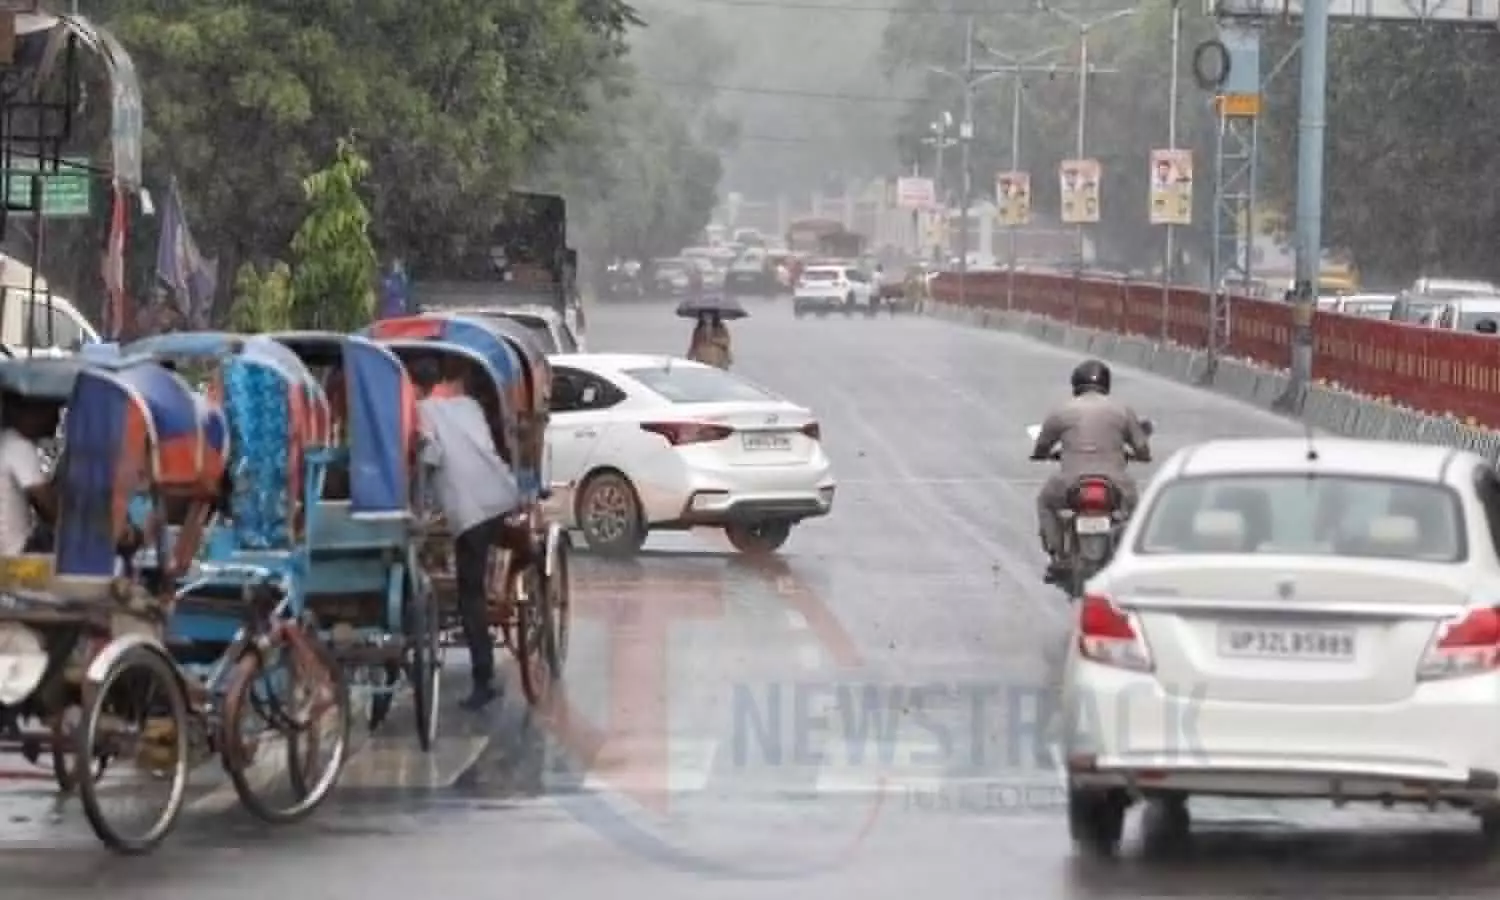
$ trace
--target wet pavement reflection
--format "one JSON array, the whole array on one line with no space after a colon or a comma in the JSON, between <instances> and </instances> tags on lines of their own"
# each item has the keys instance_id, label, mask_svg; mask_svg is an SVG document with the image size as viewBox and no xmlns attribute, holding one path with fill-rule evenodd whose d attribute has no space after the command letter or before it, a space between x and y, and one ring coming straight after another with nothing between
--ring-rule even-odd
<instances>
[{"instance_id":1,"label":"wet pavement reflection","mask_svg":"<svg viewBox=\"0 0 1500 900\"><path fill-rule=\"evenodd\" d=\"M449 651L441 740L432 755L417 750L409 708L400 706L383 732L362 741L335 798L308 823L268 830L238 811L222 776L198 772L188 818L157 856L117 860L95 845L74 803L58 811L46 781L0 779L0 895L32 898L107 889L112 900L258 898L294 891L319 898L489 900L497 896L586 897L643 889L656 898L999 896L1046 898L1481 896L1498 873L1473 821L1461 815L1267 802L1195 801L1193 833L1185 843L1159 839L1134 816L1120 861L1076 860L1067 841L1063 782L1037 719L1049 672L1066 637L1067 606L1041 583L1031 499L1047 470L1026 461L1026 427L1063 395L1074 356L1013 338L920 319L794 320L783 302L767 301L734 330L742 374L816 410L840 483L833 517L800 525L776 560L750 564L709 530L654 536L638 560L616 563L581 554L575 565L575 621L564 697L544 714L527 710L512 685L504 702L476 715L452 706L467 687L463 654ZM1144 375L1120 373L1117 390L1158 423L1158 455L1208 436L1290 433L1292 426L1252 409ZM664 304L603 308L590 316L593 348L679 352L687 336ZM0 769L40 775L7 760Z\"/></svg>"}]
</instances>

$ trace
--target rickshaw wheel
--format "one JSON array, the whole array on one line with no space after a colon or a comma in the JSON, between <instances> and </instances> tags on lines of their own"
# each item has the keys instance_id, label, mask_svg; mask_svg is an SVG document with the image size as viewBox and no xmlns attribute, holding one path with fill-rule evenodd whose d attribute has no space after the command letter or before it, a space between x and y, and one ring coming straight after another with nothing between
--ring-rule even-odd
<instances>
[{"instance_id":1,"label":"rickshaw wheel","mask_svg":"<svg viewBox=\"0 0 1500 900\"><path fill-rule=\"evenodd\" d=\"M50 755L55 779L60 792L65 794L73 791L76 786L74 775L75 761L74 749L76 740L60 716L54 718L50 726L52 746ZM91 777L97 779L101 777L107 768L110 760L109 756L105 755L91 761Z\"/></svg>"},{"instance_id":2,"label":"rickshaw wheel","mask_svg":"<svg viewBox=\"0 0 1500 900\"><path fill-rule=\"evenodd\" d=\"M262 652L247 652L235 665L226 688L219 735L221 761L243 806L253 815L271 824L291 823L307 817L332 793L347 758L352 715L348 689L341 669L319 642L292 636L269 649L272 656L290 662L290 667L269 668ZM272 797L273 782L252 770L271 731L279 732L283 738L289 800ZM246 740L247 713L253 713L263 725L260 735ZM322 715L331 707L336 717L331 731L321 726ZM326 762L321 761L323 743L330 738L334 742Z\"/></svg>"},{"instance_id":3,"label":"rickshaw wheel","mask_svg":"<svg viewBox=\"0 0 1500 900\"><path fill-rule=\"evenodd\" d=\"M413 690L413 701L419 746L425 752L430 752L436 743L438 728L438 711L441 683L440 615L436 595L424 574L416 571L414 591L409 603L408 639L411 643L408 659L408 674Z\"/></svg>"},{"instance_id":4,"label":"rickshaw wheel","mask_svg":"<svg viewBox=\"0 0 1500 900\"><path fill-rule=\"evenodd\" d=\"M98 684L85 687L81 723L75 734L73 774L86 817L98 838L114 851L130 855L149 853L172 830L185 802L189 764L190 710L178 673L161 653L144 644L125 649ZM115 786L101 786L101 774L81 761L132 756L117 749L118 738L111 726L138 713L140 738L146 744L133 754L138 763L146 760L153 779L171 778L167 800L147 826L135 831L113 820L106 807Z\"/></svg>"},{"instance_id":5,"label":"rickshaw wheel","mask_svg":"<svg viewBox=\"0 0 1500 900\"><path fill-rule=\"evenodd\" d=\"M515 653L520 672L523 692L531 706L539 708L545 704L558 677L560 668L555 640L552 603L539 567L532 566L516 574L514 591L525 591L524 597L515 597L518 616Z\"/></svg>"},{"instance_id":6,"label":"rickshaw wheel","mask_svg":"<svg viewBox=\"0 0 1500 900\"><path fill-rule=\"evenodd\" d=\"M568 540L564 538L557 545L553 571L546 581L546 589L551 610L557 675L561 677L561 672L567 661L570 641L572 608L571 603L570 557L571 551Z\"/></svg>"}]
</instances>

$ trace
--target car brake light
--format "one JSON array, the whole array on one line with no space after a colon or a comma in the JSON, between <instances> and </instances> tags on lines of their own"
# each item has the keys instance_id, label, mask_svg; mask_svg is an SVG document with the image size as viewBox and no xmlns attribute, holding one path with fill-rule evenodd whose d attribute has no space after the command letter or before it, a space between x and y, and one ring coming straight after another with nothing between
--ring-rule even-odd
<instances>
[{"instance_id":1,"label":"car brake light","mask_svg":"<svg viewBox=\"0 0 1500 900\"><path fill-rule=\"evenodd\" d=\"M821 432L819 423L814 422L803 425L800 431L807 437L816 441L821 439Z\"/></svg>"},{"instance_id":2,"label":"car brake light","mask_svg":"<svg viewBox=\"0 0 1500 900\"><path fill-rule=\"evenodd\" d=\"M1076 503L1079 511L1087 513L1107 513L1113 510L1113 492L1109 482L1099 479L1089 479L1079 482Z\"/></svg>"},{"instance_id":3,"label":"car brake light","mask_svg":"<svg viewBox=\"0 0 1500 900\"><path fill-rule=\"evenodd\" d=\"M1139 636L1129 616L1114 605L1109 597L1098 594L1086 594L1080 603L1078 649L1083 657L1099 664L1140 671L1150 671L1153 666L1144 640Z\"/></svg>"},{"instance_id":4,"label":"car brake light","mask_svg":"<svg viewBox=\"0 0 1500 900\"><path fill-rule=\"evenodd\" d=\"M722 440L733 434L733 429L723 425L686 422L657 422L640 424L642 430L662 436L673 446L677 446Z\"/></svg>"},{"instance_id":5,"label":"car brake light","mask_svg":"<svg viewBox=\"0 0 1500 900\"><path fill-rule=\"evenodd\" d=\"M1500 667L1500 608L1483 608L1472 611L1462 618L1441 623L1419 666L1417 675L1420 680L1431 680L1491 672Z\"/></svg>"}]
</instances>

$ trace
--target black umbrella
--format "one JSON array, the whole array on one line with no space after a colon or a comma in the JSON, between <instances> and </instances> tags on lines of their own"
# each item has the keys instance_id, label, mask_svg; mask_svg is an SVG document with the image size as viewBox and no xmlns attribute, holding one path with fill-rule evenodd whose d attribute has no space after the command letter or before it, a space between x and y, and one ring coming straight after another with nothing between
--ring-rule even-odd
<instances>
[{"instance_id":1,"label":"black umbrella","mask_svg":"<svg viewBox=\"0 0 1500 900\"><path fill-rule=\"evenodd\" d=\"M748 317L748 313L737 300L731 297L713 295L687 299L681 302L677 308L676 313L679 317L695 319L704 314L717 314L722 320L735 320Z\"/></svg>"}]
</instances>

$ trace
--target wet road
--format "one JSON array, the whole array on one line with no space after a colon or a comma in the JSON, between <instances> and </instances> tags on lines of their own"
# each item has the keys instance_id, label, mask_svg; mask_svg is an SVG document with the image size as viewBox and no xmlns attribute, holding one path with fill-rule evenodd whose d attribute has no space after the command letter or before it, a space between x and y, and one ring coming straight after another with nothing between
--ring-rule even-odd
<instances>
[{"instance_id":1,"label":"wet road","mask_svg":"<svg viewBox=\"0 0 1500 900\"><path fill-rule=\"evenodd\" d=\"M1071 857L1056 766L1035 740L1036 699L1067 614L1058 594L1041 585L1031 499L1046 469L1028 462L1025 428L1063 395L1073 356L1015 338L926 320L793 320L784 305L766 302L734 330L739 371L816 410L840 481L834 516L798 528L778 563L755 566L737 560L716 533L654 537L640 561L615 565L580 557L566 710L534 722L515 697L483 717L448 711L439 752L423 757L404 728L409 712L360 750L335 801L304 825L271 831L245 820L207 772L188 820L160 854L145 860L116 860L94 846L73 807L52 818L41 787L16 782L0 791L0 897L42 897L106 888L112 900L258 898L293 892L322 899L595 897L636 889L656 898L817 897L1052 897L1479 896L1496 875L1467 818L1295 804L1196 803L1194 844L1171 860L1149 859L1133 822L1123 861L1090 865ZM1263 413L1161 379L1119 371L1116 390L1158 423L1157 454L1211 436L1287 433L1292 427ZM592 349L682 351L688 329L660 305L602 308L590 315ZM464 687L458 661L449 665L451 694Z\"/></svg>"}]
</instances>

